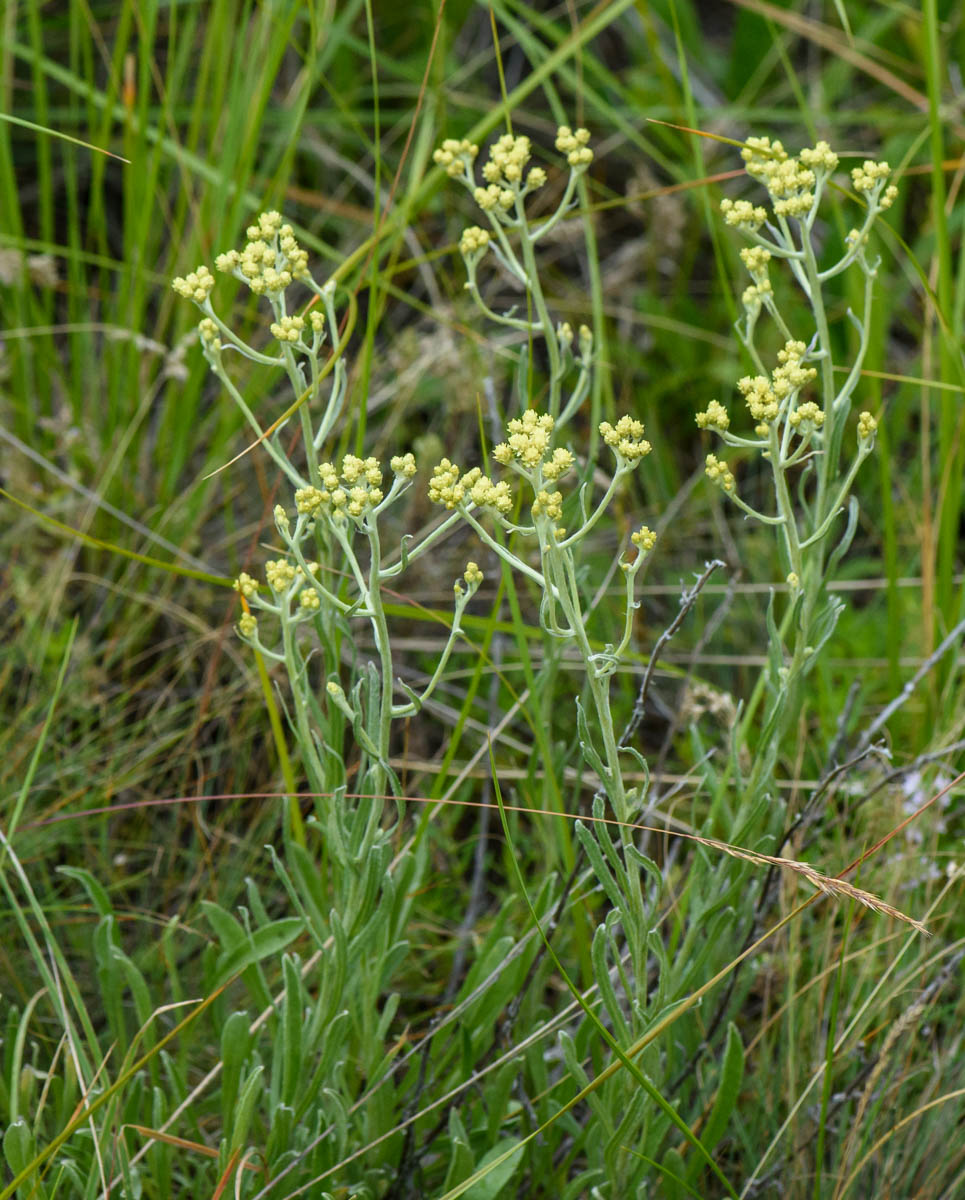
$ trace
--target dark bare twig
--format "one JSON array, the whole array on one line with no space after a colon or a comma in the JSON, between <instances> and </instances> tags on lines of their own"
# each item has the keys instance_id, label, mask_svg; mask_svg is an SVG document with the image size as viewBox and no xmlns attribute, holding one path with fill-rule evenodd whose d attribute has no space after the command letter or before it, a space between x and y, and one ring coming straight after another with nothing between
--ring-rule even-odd
<instances>
[{"instance_id":1,"label":"dark bare twig","mask_svg":"<svg viewBox=\"0 0 965 1200\"><path fill-rule=\"evenodd\" d=\"M690 589L683 592L680 602L680 610L674 620L663 632L658 639L651 653L635 704L628 723L619 740L619 746L626 746L641 723L645 710L647 698L654 670L661 651L679 629L695 603L701 591L715 570L726 566L722 560L714 559L706 565L704 570Z\"/></svg>"},{"instance_id":2,"label":"dark bare twig","mask_svg":"<svg viewBox=\"0 0 965 1200\"><path fill-rule=\"evenodd\" d=\"M730 608L737 592L740 576L739 570L729 580L726 591L720 603L698 639L689 658L686 674L683 681L684 689L688 687L695 671L697 662L705 647L712 639ZM662 773L674 741L680 728L682 709L679 704L670 722L663 739L653 774L659 777ZM658 791L654 798L653 805L659 803L660 795Z\"/></svg>"},{"instance_id":3,"label":"dark bare twig","mask_svg":"<svg viewBox=\"0 0 965 1200\"><path fill-rule=\"evenodd\" d=\"M828 749L822 782L831 776L837 764L839 757L844 750L847 739L847 731L856 701L861 689L861 679L854 679L851 684L844 704L837 720L835 735Z\"/></svg>"},{"instance_id":4,"label":"dark bare twig","mask_svg":"<svg viewBox=\"0 0 965 1200\"><path fill-rule=\"evenodd\" d=\"M867 747L876 733L884 726L891 717L910 697L919 683L957 642L965 635L965 619L957 624L936 649L920 666L895 699L891 701L863 733L858 743L859 750Z\"/></svg>"}]
</instances>

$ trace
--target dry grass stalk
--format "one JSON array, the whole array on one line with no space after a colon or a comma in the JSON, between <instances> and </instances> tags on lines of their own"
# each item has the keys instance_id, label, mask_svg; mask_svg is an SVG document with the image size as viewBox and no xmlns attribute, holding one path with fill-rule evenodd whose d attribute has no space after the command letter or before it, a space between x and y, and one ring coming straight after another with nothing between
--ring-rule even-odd
<instances>
[{"instance_id":1,"label":"dry grass stalk","mask_svg":"<svg viewBox=\"0 0 965 1200\"><path fill-rule=\"evenodd\" d=\"M733 857L762 865L766 864L789 870L803 877L816 889L824 894L839 899L846 898L854 900L869 909L907 924L926 936L930 936L928 929L920 922L896 909L876 896L840 878L826 876L807 863L796 860L751 851L720 841L691 834L679 835L725 853Z\"/></svg>"}]
</instances>

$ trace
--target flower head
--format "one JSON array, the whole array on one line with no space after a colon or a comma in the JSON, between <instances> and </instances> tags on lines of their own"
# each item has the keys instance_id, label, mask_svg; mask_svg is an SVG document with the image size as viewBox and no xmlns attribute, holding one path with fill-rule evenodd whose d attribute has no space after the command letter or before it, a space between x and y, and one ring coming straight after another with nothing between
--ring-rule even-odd
<instances>
[{"instance_id":1,"label":"flower head","mask_svg":"<svg viewBox=\"0 0 965 1200\"><path fill-rule=\"evenodd\" d=\"M236 592L248 599L257 595L258 591L258 584L256 580L246 573L242 572L234 582L233 587Z\"/></svg>"},{"instance_id":2,"label":"flower head","mask_svg":"<svg viewBox=\"0 0 965 1200\"><path fill-rule=\"evenodd\" d=\"M746 232L755 232L767 221L767 212L762 206L753 206L750 202L743 200L734 201L726 197L720 204L720 209L726 224L736 227Z\"/></svg>"},{"instance_id":3,"label":"flower head","mask_svg":"<svg viewBox=\"0 0 965 1200\"><path fill-rule=\"evenodd\" d=\"M696 422L700 428L709 428L724 431L729 427L730 421L729 415L723 405L716 400L712 400L705 411L697 414Z\"/></svg>"},{"instance_id":4,"label":"flower head","mask_svg":"<svg viewBox=\"0 0 965 1200\"><path fill-rule=\"evenodd\" d=\"M593 160L593 153L588 146L590 134L586 128L579 128L574 131L568 126L562 125L558 128L555 143L557 149L564 154L570 167L578 171L584 171Z\"/></svg>"},{"instance_id":5,"label":"flower head","mask_svg":"<svg viewBox=\"0 0 965 1200\"><path fill-rule=\"evenodd\" d=\"M433 155L433 160L437 165L442 166L450 177L455 178L465 175L471 177L472 164L478 154L478 146L465 139L446 139Z\"/></svg>"},{"instance_id":6,"label":"flower head","mask_svg":"<svg viewBox=\"0 0 965 1200\"><path fill-rule=\"evenodd\" d=\"M465 257L477 257L482 255L488 247L491 237L490 233L486 230L477 226L471 226L464 230L459 243L460 252Z\"/></svg>"},{"instance_id":7,"label":"flower head","mask_svg":"<svg viewBox=\"0 0 965 1200\"><path fill-rule=\"evenodd\" d=\"M219 336L219 329L215 321L209 317L205 317L199 322L198 329L201 342L205 351L217 354L222 348L222 343Z\"/></svg>"},{"instance_id":8,"label":"flower head","mask_svg":"<svg viewBox=\"0 0 965 1200\"><path fill-rule=\"evenodd\" d=\"M433 471L428 490L429 499L436 503L443 504L446 508L451 509L461 502L465 494L465 488L460 482L461 470L447 458L443 458Z\"/></svg>"},{"instance_id":9,"label":"flower head","mask_svg":"<svg viewBox=\"0 0 965 1200\"><path fill-rule=\"evenodd\" d=\"M549 450L550 440L555 424L553 417L547 413L540 414L530 408L519 418L510 420L507 427L508 435L507 442L499 445L493 450L493 457L505 466L515 456L525 467L534 468L542 463Z\"/></svg>"},{"instance_id":10,"label":"flower head","mask_svg":"<svg viewBox=\"0 0 965 1200\"><path fill-rule=\"evenodd\" d=\"M726 492L734 492L735 484L735 479L727 463L718 459L714 454L708 454L705 461L705 472L710 480Z\"/></svg>"},{"instance_id":11,"label":"flower head","mask_svg":"<svg viewBox=\"0 0 965 1200\"><path fill-rule=\"evenodd\" d=\"M409 480L417 473L417 467L414 455L410 452L400 456L394 456L390 461L390 468L397 476Z\"/></svg>"},{"instance_id":12,"label":"flower head","mask_svg":"<svg viewBox=\"0 0 965 1200\"><path fill-rule=\"evenodd\" d=\"M868 441L873 438L878 426L878 421L869 411L864 411L859 415L858 422L858 436L861 441Z\"/></svg>"},{"instance_id":13,"label":"flower head","mask_svg":"<svg viewBox=\"0 0 965 1200\"><path fill-rule=\"evenodd\" d=\"M643 552L648 552L654 548L657 540L657 536L648 526L644 525L631 535L631 542Z\"/></svg>"},{"instance_id":14,"label":"flower head","mask_svg":"<svg viewBox=\"0 0 965 1200\"><path fill-rule=\"evenodd\" d=\"M651 452L653 446L643 438L645 430L643 422L626 415L619 418L615 426L605 421L600 424L599 431L605 443L612 448L616 455L629 463L635 463Z\"/></svg>"},{"instance_id":15,"label":"flower head","mask_svg":"<svg viewBox=\"0 0 965 1200\"><path fill-rule=\"evenodd\" d=\"M199 304L203 304L207 299L214 285L214 277L207 266L202 265L184 277L176 277L172 282L172 287L178 294Z\"/></svg>"}]
</instances>

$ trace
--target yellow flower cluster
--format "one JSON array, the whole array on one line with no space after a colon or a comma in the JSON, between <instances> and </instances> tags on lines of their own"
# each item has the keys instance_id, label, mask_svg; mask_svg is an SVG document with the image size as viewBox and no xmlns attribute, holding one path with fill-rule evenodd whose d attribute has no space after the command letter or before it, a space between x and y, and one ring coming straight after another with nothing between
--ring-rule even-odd
<instances>
[{"instance_id":1,"label":"yellow flower cluster","mask_svg":"<svg viewBox=\"0 0 965 1200\"><path fill-rule=\"evenodd\" d=\"M575 460L573 453L565 448L556 448L551 456L542 463L542 475L545 480L556 481L571 468Z\"/></svg>"},{"instance_id":2,"label":"yellow flower cluster","mask_svg":"<svg viewBox=\"0 0 965 1200\"><path fill-rule=\"evenodd\" d=\"M767 211L762 207L753 205L745 200L734 201L726 198L720 203L720 210L726 224L740 229L747 232L756 232L767 219Z\"/></svg>"},{"instance_id":3,"label":"yellow flower cluster","mask_svg":"<svg viewBox=\"0 0 965 1200\"><path fill-rule=\"evenodd\" d=\"M735 484L735 479L726 462L718 459L714 454L708 454L705 461L705 472L709 479L726 492L734 492Z\"/></svg>"},{"instance_id":4,"label":"yellow flower cluster","mask_svg":"<svg viewBox=\"0 0 965 1200\"><path fill-rule=\"evenodd\" d=\"M498 207L504 210L511 208L515 199L515 193L509 188L500 188L496 183L483 187L474 188L473 196L477 204L486 212L492 211Z\"/></svg>"},{"instance_id":5,"label":"yellow flower cluster","mask_svg":"<svg viewBox=\"0 0 965 1200\"><path fill-rule=\"evenodd\" d=\"M534 167L527 172L524 182L524 171L531 157L531 143L528 137L506 133L491 146L489 158L481 170L486 185L473 188L474 199L485 212L510 209L518 198L546 183L547 175L542 167ZM461 159L456 149L444 142L441 151L436 151L436 161L445 166L449 175L458 176L465 172L472 179L470 166L476 148L463 149ZM484 249L488 241L488 234L483 241L479 236L485 231L472 229L465 232L460 247L464 254ZM453 161L446 164L448 154L456 155Z\"/></svg>"},{"instance_id":6,"label":"yellow flower cluster","mask_svg":"<svg viewBox=\"0 0 965 1200\"><path fill-rule=\"evenodd\" d=\"M465 487L460 483L461 470L447 458L443 458L435 467L429 484L428 493L430 500L436 503L443 504L447 509L452 509L463 500L465 493Z\"/></svg>"},{"instance_id":7,"label":"yellow flower cluster","mask_svg":"<svg viewBox=\"0 0 965 1200\"><path fill-rule=\"evenodd\" d=\"M600 424L599 431L604 441L621 458L631 463L639 461L651 452L652 446L644 437L645 428L643 422L628 415L621 416L615 426L605 421Z\"/></svg>"},{"instance_id":8,"label":"yellow flower cluster","mask_svg":"<svg viewBox=\"0 0 965 1200\"><path fill-rule=\"evenodd\" d=\"M215 264L219 271L238 274L256 294L281 292L295 279L308 276L308 254L297 243L291 225L283 224L281 215L275 211L261 213L257 223L248 227L246 231L248 242L241 252L233 250L217 256Z\"/></svg>"},{"instance_id":9,"label":"yellow flower cluster","mask_svg":"<svg viewBox=\"0 0 965 1200\"><path fill-rule=\"evenodd\" d=\"M868 440L873 436L878 426L878 421L869 411L864 411L859 415L858 424L858 435L861 440Z\"/></svg>"},{"instance_id":10,"label":"yellow flower cluster","mask_svg":"<svg viewBox=\"0 0 965 1200\"><path fill-rule=\"evenodd\" d=\"M584 128L579 128L574 131L564 124L558 128L555 143L557 149L566 155L568 164L575 169L585 170L593 160L593 153L587 145L590 139L590 132Z\"/></svg>"},{"instance_id":11,"label":"yellow flower cluster","mask_svg":"<svg viewBox=\"0 0 965 1200\"><path fill-rule=\"evenodd\" d=\"M756 277L765 273L772 256L770 251L760 246L743 247L740 252L740 258L751 275Z\"/></svg>"},{"instance_id":12,"label":"yellow flower cluster","mask_svg":"<svg viewBox=\"0 0 965 1200\"><path fill-rule=\"evenodd\" d=\"M469 561L463 575L463 579L468 586L470 595L478 588L484 577L482 571L474 561ZM453 586L453 590L457 597L462 596L465 590L460 580L456 580Z\"/></svg>"},{"instance_id":13,"label":"yellow flower cluster","mask_svg":"<svg viewBox=\"0 0 965 1200\"><path fill-rule=\"evenodd\" d=\"M759 312L759 307L764 297L772 294L773 289L769 280L763 278L758 284L750 285L744 289L741 298L742 304L745 309L753 309Z\"/></svg>"},{"instance_id":14,"label":"yellow flower cluster","mask_svg":"<svg viewBox=\"0 0 965 1200\"><path fill-rule=\"evenodd\" d=\"M505 481L495 482L483 474L478 466L467 472L459 482L474 504L481 507L490 507L501 513L506 514L512 509L513 499L509 484Z\"/></svg>"},{"instance_id":15,"label":"yellow flower cluster","mask_svg":"<svg viewBox=\"0 0 965 1200\"><path fill-rule=\"evenodd\" d=\"M234 590L245 597L249 599L255 596L258 591L258 582L252 577L243 571L233 583Z\"/></svg>"},{"instance_id":16,"label":"yellow flower cluster","mask_svg":"<svg viewBox=\"0 0 965 1200\"><path fill-rule=\"evenodd\" d=\"M305 325L305 319L300 316L284 316L277 322L271 324L270 331L279 341L293 343L299 341L303 329Z\"/></svg>"},{"instance_id":17,"label":"yellow flower cluster","mask_svg":"<svg viewBox=\"0 0 965 1200\"><path fill-rule=\"evenodd\" d=\"M550 439L555 423L553 417L548 414L540 414L531 409L525 412L521 418L510 420L507 427L509 436L506 443L501 443L494 448L493 457L503 465L508 465L514 456L527 467L534 468L541 464L549 448Z\"/></svg>"},{"instance_id":18,"label":"yellow flower cluster","mask_svg":"<svg viewBox=\"0 0 965 1200\"><path fill-rule=\"evenodd\" d=\"M390 461L390 468L396 475L406 479L410 479L417 473L417 466L413 454L410 452L400 456L394 456Z\"/></svg>"},{"instance_id":19,"label":"yellow flower cluster","mask_svg":"<svg viewBox=\"0 0 965 1200\"><path fill-rule=\"evenodd\" d=\"M836 169L839 161L838 156L825 140L820 140L811 148L805 148L800 151L798 157L804 165L810 168L830 173Z\"/></svg>"},{"instance_id":20,"label":"yellow flower cluster","mask_svg":"<svg viewBox=\"0 0 965 1200\"><path fill-rule=\"evenodd\" d=\"M201 265L193 272L184 277L176 277L172 283L173 289L181 296L200 304L204 303L213 288L214 278L208 267Z\"/></svg>"},{"instance_id":21,"label":"yellow flower cluster","mask_svg":"<svg viewBox=\"0 0 965 1200\"><path fill-rule=\"evenodd\" d=\"M802 361L806 350L805 343L798 341L788 341L777 356L779 364L769 380L766 376L745 376L738 381L738 388L744 397L752 417L759 422L771 422L778 416L783 401L813 380L817 373L815 368L802 366Z\"/></svg>"},{"instance_id":22,"label":"yellow flower cluster","mask_svg":"<svg viewBox=\"0 0 965 1200\"><path fill-rule=\"evenodd\" d=\"M304 488L297 489L295 493L295 501L296 509L299 514L312 515L320 509L324 503L322 490L310 485Z\"/></svg>"},{"instance_id":23,"label":"yellow flower cluster","mask_svg":"<svg viewBox=\"0 0 965 1200\"><path fill-rule=\"evenodd\" d=\"M884 161L866 160L861 167L852 168L851 176L853 185L859 193L873 193L881 188L884 182L891 174L890 165ZM889 208L897 196L897 188L893 185L888 185L878 197L878 207L882 210Z\"/></svg>"},{"instance_id":24,"label":"yellow flower cluster","mask_svg":"<svg viewBox=\"0 0 965 1200\"><path fill-rule=\"evenodd\" d=\"M326 462L319 465L318 472L323 487L308 486L295 491L296 510L301 514L314 515L324 507L329 507L339 518L347 516L357 520L385 499L381 488L382 470L377 460L371 457L363 460L353 455L346 455L342 462L341 477L333 464Z\"/></svg>"},{"instance_id":25,"label":"yellow flower cluster","mask_svg":"<svg viewBox=\"0 0 965 1200\"><path fill-rule=\"evenodd\" d=\"M476 506L491 508L502 514L508 514L514 505L510 485L505 481L495 482L483 474L480 468L476 467L463 474L458 467L445 457L434 469L428 491L430 500L451 509L467 500Z\"/></svg>"},{"instance_id":26,"label":"yellow flower cluster","mask_svg":"<svg viewBox=\"0 0 965 1200\"><path fill-rule=\"evenodd\" d=\"M700 428L709 428L724 431L728 429L730 422L728 412L721 403L716 400L712 400L705 411L697 414L696 421Z\"/></svg>"},{"instance_id":27,"label":"yellow flower cluster","mask_svg":"<svg viewBox=\"0 0 965 1200\"><path fill-rule=\"evenodd\" d=\"M817 376L817 368L801 366L806 349L805 342L790 339L778 353L777 357L780 365L774 371L772 377L775 394L780 398L800 389Z\"/></svg>"},{"instance_id":28,"label":"yellow flower cluster","mask_svg":"<svg viewBox=\"0 0 965 1200\"><path fill-rule=\"evenodd\" d=\"M838 166L838 158L826 141L819 141L813 148L804 148L797 157L790 157L779 140L772 141L766 137L750 137L741 152L748 174L764 184L772 198L774 212L778 216L804 217L812 210L815 202L815 189L819 175L823 177L833 171ZM727 221L732 224L744 224L739 221Z\"/></svg>"},{"instance_id":29,"label":"yellow flower cluster","mask_svg":"<svg viewBox=\"0 0 965 1200\"><path fill-rule=\"evenodd\" d=\"M764 183L773 201L775 215L799 217L806 215L814 205L815 172L801 162L799 158L784 155L780 158L754 155L747 157L749 151L745 150L741 153L745 158L748 173Z\"/></svg>"},{"instance_id":30,"label":"yellow flower cluster","mask_svg":"<svg viewBox=\"0 0 965 1200\"><path fill-rule=\"evenodd\" d=\"M534 518L542 515L551 520L555 521L562 519L562 507L563 497L561 492L557 491L550 493L542 488L537 494L532 507L532 513Z\"/></svg>"},{"instance_id":31,"label":"yellow flower cluster","mask_svg":"<svg viewBox=\"0 0 965 1200\"><path fill-rule=\"evenodd\" d=\"M824 424L825 414L815 402L809 401L796 407L788 416L788 421L793 427L798 428L803 424L819 428Z\"/></svg>"},{"instance_id":32,"label":"yellow flower cluster","mask_svg":"<svg viewBox=\"0 0 965 1200\"><path fill-rule=\"evenodd\" d=\"M747 138L741 152L741 156L746 165L747 172L757 179L764 179L766 174L766 164L783 162L788 159L788 155L781 141L776 139L772 142L768 137L751 136Z\"/></svg>"},{"instance_id":33,"label":"yellow flower cluster","mask_svg":"<svg viewBox=\"0 0 965 1200\"><path fill-rule=\"evenodd\" d=\"M531 142L527 136L516 136L508 133L501 136L491 148L489 161L484 165L482 172L484 179L490 184L508 183L517 185L521 182L524 169L531 156Z\"/></svg>"},{"instance_id":34,"label":"yellow flower cluster","mask_svg":"<svg viewBox=\"0 0 965 1200\"><path fill-rule=\"evenodd\" d=\"M768 422L773 420L778 416L780 405L767 377L763 376L757 376L753 377L745 376L738 381L738 389L745 398L747 405L752 417L759 422Z\"/></svg>"},{"instance_id":35,"label":"yellow flower cluster","mask_svg":"<svg viewBox=\"0 0 965 1200\"><path fill-rule=\"evenodd\" d=\"M644 525L631 535L631 542L643 552L648 552L654 548L657 540L656 535L648 526Z\"/></svg>"},{"instance_id":36,"label":"yellow flower cluster","mask_svg":"<svg viewBox=\"0 0 965 1200\"><path fill-rule=\"evenodd\" d=\"M465 257L485 251L489 244L491 236L488 231L477 226L471 226L464 230L459 243L460 252Z\"/></svg>"},{"instance_id":37,"label":"yellow flower cluster","mask_svg":"<svg viewBox=\"0 0 965 1200\"><path fill-rule=\"evenodd\" d=\"M285 592L296 577L296 567L283 559L267 561L265 565L265 577L273 592Z\"/></svg>"},{"instance_id":38,"label":"yellow flower cluster","mask_svg":"<svg viewBox=\"0 0 965 1200\"><path fill-rule=\"evenodd\" d=\"M198 328L200 337L204 348L216 352L221 350L222 344L219 335L219 330L215 321L206 317L199 322Z\"/></svg>"},{"instance_id":39,"label":"yellow flower cluster","mask_svg":"<svg viewBox=\"0 0 965 1200\"><path fill-rule=\"evenodd\" d=\"M433 155L433 161L438 165L443 167L449 176L455 178L461 175L470 173L472 163L478 154L478 146L465 139L446 139Z\"/></svg>"},{"instance_id":40,"label":"yellow flower cluster","mask_svg":"<svg viewBox=\"0 0 965 1200\"><path fill-rule=\"evenodd\" d=\"M307 583L306 573L301 566L294 565L283 559L266 561L265 568L265 577L272 591L277 594L287 593L294 582ZM248 599L255 597L258 592L258 585L256 580L246 573L241 573L232 586L236 592ZM320 604L319 597L314 587L306 586L299 593L299 604L303 609L316 610ZM257 622L250 613L245 613L239 621L239 629L243 636L252 637L257 630ZM314 573L318 568L318 563L311 562L307 564L309 573Z\"/></svg>"},{"instance_id":41,"label":"yellow flower cluster","mask_svg":"<svg viewBox=\"0 0 965 1200\"><path fill-rule=\"evenodd\" d=\"M380 465L374 457L369 457L364 460L350 454L343 457L342 468L342 477L347 483L354 484L363 478L365 482L371 486L376 487L382 483L382 470ZM326 474L331 475L334 471L330 464L324 464L319 466L319 474L323 476L323 466L327 468Z\"/></svg>"}]
</instances>

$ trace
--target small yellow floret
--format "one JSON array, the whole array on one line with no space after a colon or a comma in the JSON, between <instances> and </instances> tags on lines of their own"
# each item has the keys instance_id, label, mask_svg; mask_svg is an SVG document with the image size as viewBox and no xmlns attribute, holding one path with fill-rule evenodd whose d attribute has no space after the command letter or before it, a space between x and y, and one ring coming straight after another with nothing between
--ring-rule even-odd
<instances>
[{"instance_id":1,"label":"small yellow floret","mask_svg":"<svg viewBox=\"0 0 965 1200\"><path fill-rule=\"evenodd\" d=\"M599 431L605 443L613 449L614 453L628 462L637 462L651 452L653 446L643 438L645 430L643 422L624 414L620 417L615 426L608 422L602 422L599 427Z\"/></svg>"},{"instance_id":2,"label":"small yellow floret","mask_svg":"<svg viewBox=\"0 0 965 1200\"><path fill-rule=\"evenodd\" d=\"M486 250L490 241L490 232L478 226L472 226L465 229L460 239L459 248L464 258L473 255L477 255Z\"/></svg>"},{"instance_id":3,"label":"small yellow floret","mask_svg":"<svg viewBox=\"0 0 965 1200\"><path fill-rule=\"evenodd\" d=\"M648 526L644 525L631 535L631 542L643 552L648 552L654 548L657 540L657 536Z\"/></svg>"},{"instance_id":4,"label":"small yellow floret","mask_svg":"<svg viewBox=\"0 0 965 1200\"><path fill-rule=\"evenodd\" d=\"M172 282L172 287L178 294L199 304L205 303L214 285L214 277L207 266L201 265L193 272L184 277L176 277Z\"/></svg>"},{"instance_id":5,"label":"small yellow floret","mask_svg":"<svg viewBox=\"0 0 965 1200\"><path fill-rule=\"evenodd\" d=\"M708 454L705 461L705 472L710 480L727 492L735 491L735 479L726 462L718 459L714 454Z\"/></svg>"},{"instance_id":6,"label":"small yellow floret","mask_svg":"<svg viewBox=\"0 0 965 1200\"><path fill-rule=\"evenodd\" d=\"M697 414L696 422L700 428L710 428L725 431L729 427L730 421L729 416L724 406L716 400L712 400L705 411Z\"/></svg>"},{"instance_id":7,"label":"small yellow floret","mask_svg":"<svg viewBox=\"0 0 965 1200\"><path fill-rule=\"evenodd\" d=\"M233 587L235 591L249 599L257 595L258 589L258 584L256 580L246 573L242 572L234 582Z\"/></svg>"},{"instance_id":8,"label":"small yellow floret","mask_svg":"<svg viewBox=\"0 0 965 1200\"><path fill-rule=\"evenodd\" d=\"M433 502L443 504L447 509L452 509L463 500L465 491L460 481L461 472L458 467L447 458L443 458L433 471L428 490L429 497Z\"/></svg>"},{"instance_id":9,"label":"small yellow floret","mask_svg":"<svg viewBox=\"0 0 965 1200\"><path fill-rule=\"evenodd\" d=\"M409 480L417 473L417 466L413 454L410 452L400 456L394 456L390 461L390 468L397 475Z\"/></svg>"},{"instance_id":10,"label":"small yellow floret","mask_svg":"<svg viewBox=\"0 0 965 1200\"><path fill-rule=\"evenodd\" d=\"M869 411L864 411L859 415L858 422L858 435L860 440L865 441L872 438L878 426L878 421Z\"/></svg>"},{"instance_id":11,"label":"small yellow floret","mask_svg":"<svg viewBox=\"0 0 965 1200\"><path fill-rule=\"evenodd\" d=\"M721 201L720 210L724 218L725 223L748 232L756 232L767 219L767 212L762 206L753 206L750 202L743 200L734 201L726 198Z\"/></svg>"},{"instance_id":12,"label":"small yellow floret","mask_svg":"<svg viewBox=\"0 0 965 1200\"><path fill-rule=\"evenodd\" d=\"M446 139L433 155L433 161L444 168L449 176L455 178L461 175L471 173L471 164L478 153L478 146L465 139Z\"/></svg>"}]
</instances>

